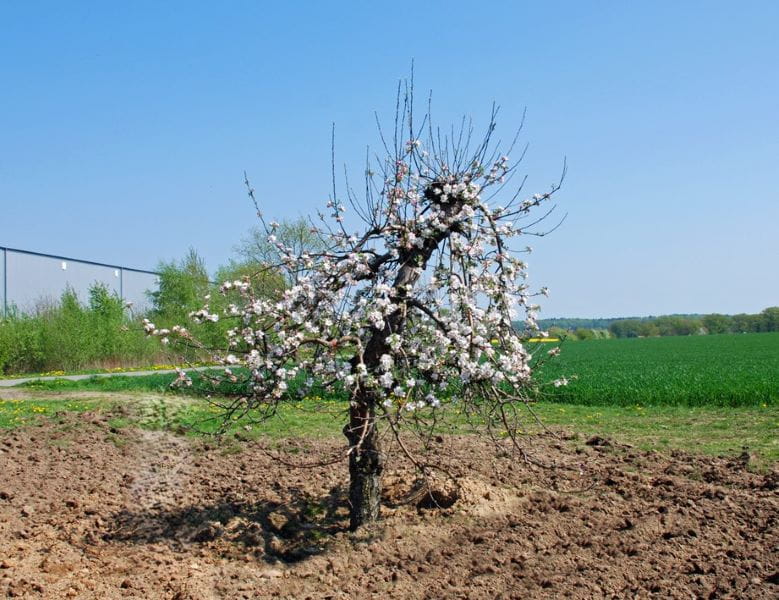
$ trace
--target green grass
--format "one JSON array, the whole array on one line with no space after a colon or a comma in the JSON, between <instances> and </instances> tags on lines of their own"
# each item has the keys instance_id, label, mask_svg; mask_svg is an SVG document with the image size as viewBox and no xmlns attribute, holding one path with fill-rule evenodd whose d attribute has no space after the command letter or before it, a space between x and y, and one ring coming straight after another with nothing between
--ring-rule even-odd
<instances>
[{"instance_id":1,"label":"green grass","mask_svg":"<svg viewBox=\"0 0 779 600\"><path fill-rule=\"evenodd\" d=\"M758 457L758 465L772 464L779 459L779 406L729 408L669 406L590 406L553 403L538 403L534 408L545 425L553 429L565 428L585 436L597 435L608 437L646 449L665 451L679 449L696 453L719 455L738 455L746 448ZM110 396L94 398L68 398L66 393L52 397L38 396L31 390L31 400L0 400L0 428L12 428L34 424L38 420L61 416L62 411L81 412L88 410L101 411L111 416L108 424L113 428L138 427L155 430L159 429L199 436L215 431L218 423L217 414L204 400L169 394L130 393L117 400ZM343 403L323 400L282 405L277 416L263 423L249 425L245 421L233 423L228 438L254 439L262 437L279 440L286 438L340 437L346 417ZM240 452L240 446L230 447Z\"/></svg>"},{"instance_id":2,"label":"green grass","mask_svg":"<svg viewBox=\"0 0 779 600\"><path fill-rule=\"evenodd\" d=\"M77 381L65 379L33 380L18 386L30 389L45 391L98 391L113 392L136 391L165 392L170 389L170 385L176 378L176 374L165 373L137 376L123 376L93 377ZM193 378L197 378L197 374L193 374Z\"/></svg>"},{"instance_id":3,"label":"green grass","mask_svg":"<svg viewBox=\"0 0 779 600\"><path fill-rule=\"evenodd\" d=\"M545 386L539 401L598 406L716 406L723 407L776 405L779 401L779 333L579 341L562 345L561 356L547 363L538 374L539 380L548 381L565 376L571 383L563 387ZM157 374L149 376L92 378L76 382L61 380L27 383L29 387L42 390L165 391L176 376L169 374ZM197 375L193 373L195 388L206 389ZM551 347L549 343L538 349L542 353Z\"/></svg>"},{"instance_id":4,"label":"green grass","mask_svg":"<svg viewBox=\"0 0 779 600\"><path fill-rule=\"evenodd\" d=\"M323 400L282 404L277 414L268 420L257 422L244 419L234 421L227 433L247 439L262 437L280 438L293 437L325 437L340 434L347 417L344 404ZM130 412L122 410L122 415L112 420L111 424L116 427L129 426L139 426L149 429L165 429L196 436L212 434L218 430L222 422L221 411L201 399L186 397L159 396L139 402Z\"/></svg>"},{"instance_id":5,"label":"green grass","mask_svg":"<svg viewBox=\"0 0 779 600\"><path fill-rule=\"evenodd\" d=\"M779 460L779 406L725 408L721 407L649 406L592 406L549 403L540 403L535 409L543 423L552 428L563 427L588 435L597 435L614 438L634 445L642 449L666 451L679 449L691 452L718 455L737 455L746 448L758 455L762 462L771 463Z\"/></svg>"},{"instance_id":6,"label":"green grass","mask_svg":"<svg viewBox=\"0 0 779 600\"><path fill-rule=\"evenodd\" d=\"M46 377L61 377L75 375L112 375L126 373L132 373L142 371L171 371L177 368L187 369L193 367L209 366L209 363L199 363L181 364L157 364L141 366L134 366L103 368L95 368L75 369L66 371L60 370L44 372L24 373L6 374L0 375L0 380L37 378Z\"/></svg>"},{"instance_id":7,"label":"green grass","mask_svg":"<svg viewBox=\"0 0 779 600\"><path fill-rule=\"evenodd\" d=\"M547 380L566 375L572 382L564 388L547 387L537 409L543 421L551 426L567 426L581 432L616 437L645 448L664 449L678 448L709 453L738 453L745 445L771 460L779 460L779 333L754 334L585 341L563 345L562 357L545 365L540 375ZM189 399L183 394L210 391L200 377L193 372L194 388L170 393L169 385L176 375L160 374L145 376L92 378L80 381L54 380L27 383L25 388L45 392L93 391L104 392L151 392L166 397L145 403L140 413L116 422L183 431L215 431L218 421L205 402ZM344 419L313 411L310 403L302 402L283 405L276 419L244 429L245 423L235 423L234 431L244 437L271 436L339 435ZM60 408L42 401L34 404L45 409L8 404L0 412L0 427L28 422L38 414L51 414ZM343 411L345 404L333 395L323 402L329 412Z\"/></svg>"},{"instance_id":8,"label":"green grass","mask_svg":"<svg viewBox=\"0 0 779 600\"><path fill-rule=\"evenodd\" d=\"M718 406L722 407L776 405L779 401L779 333L748 334L597 340L563 343L561 355L543 366L539 374L541 380L549 381L562 377L569 378L569 385L556 388L549 386L544 389L543 401L590 405L630 406L637 405ZM538 351L543 352L551 346L547 344Z\"/></svg>"},{"instance_id":9,"label":"green grass","mask_svg":"<svg viewBox=\"0 0 779 600\"><path fill-rule=\"evenodd\" d=\"M157 373L148 375L91 377L80 380L70 380L61 378L42 380L31 380L18 386L24 388L45 391L99 391L110 392L143 391L191 396L212 394L214 395L247 394L245 385L238 383L222 382L216 387L203 376L208 372L185 369L194 384L190 387L179 386L171 388L170 384L178 377L175 373ZM304 373L299 373L297 377L289 381L289 392L294 398L297 389L307 377ZM344 393L333 391L326 396L328 400L336 401L345 399ZM248 375L248 370L241 368L232 368L233 373L239 376ZM313 395L325 396L324 391L316 385L310 390ZM221 368L214 369L216 375L222 372Z\"/></svg>"},{"instance_id":10,"label":"green grass","mask_svg":"<svg viewBox=\"0 0 779 600\"><path fill-rule=\"evenodd\" d=\"M0 399L0 429L14 428L34 423L42 417L54 417L57 413L66 412L82 412L94 409L96 405L94 401L69 398L62 399L42 399L38 400L16 399Z\"/></svg>"},{"instance_id":11,"label":"green grass","mask_svg":"<svg viewBox=\"0 0 779 600\"><path fill-rule=\"evenodd\" d=\"M202 399L172 394L128 394L118 399L112 398L109 392L127 392L128 388L115 389L101 389L108 394L104 397L90 398L68 397L67 391L52 397L48 394L37 395L33 390L30 397L0 400L0 428L14 428L32 424L43 418L59 417L64 412L100 411L111 415L110 426L117 428L136 426L146 429L164 429L199 436L216 432L221 421L219 411ZM251 423L246 419L234 422L228 433L247 438L266 436L274 438L287 437L316 437L339 435L346 419L344 403L321 400L282 404L274 417L259 423Z\"/></svg>"}]
</instances>

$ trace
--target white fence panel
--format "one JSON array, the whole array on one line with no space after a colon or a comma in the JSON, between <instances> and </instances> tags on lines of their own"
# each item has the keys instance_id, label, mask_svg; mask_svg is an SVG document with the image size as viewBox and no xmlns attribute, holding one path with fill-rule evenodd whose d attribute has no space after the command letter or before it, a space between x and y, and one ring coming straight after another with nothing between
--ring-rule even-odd
<instances>
[{"instance_id":1,"label":"white fence panel","mask_svg":"<svg viewBox=\"0 0 779 600\"><path fill-rule=\"evenodd\" d=\"M12 307L24 312L32 312L42 305L56 303L67 288L72 288L82 302L87 302L89 287L96 283L101 283L126 301L132 302L135 312L145 311L149 306L148 292L156 290L159 282L157 273L101 263L15 249L0 247L0 307L5 315Z\"/></svg>"}]
</instances>

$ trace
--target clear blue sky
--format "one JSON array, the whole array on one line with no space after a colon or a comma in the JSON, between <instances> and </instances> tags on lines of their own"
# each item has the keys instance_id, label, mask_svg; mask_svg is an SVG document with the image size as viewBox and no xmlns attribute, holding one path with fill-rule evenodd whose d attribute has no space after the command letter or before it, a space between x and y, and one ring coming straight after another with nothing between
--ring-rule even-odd
<instances>
[{"instance_id":1,"label":"clear blue sky","mask_svg":"<svg viewBox=\"0 0 779 600\"><path fill-rule=\"evenodd\" d=\"M570 169L557 208L569 216L562 229L537 243L530 259L532 283L552 288L541 316L619 316L685 312L753 312L779 303L779 2L452 2L385 3L365 2L122 2L0 2L0 244L149 269L196 246L212 268L225 261L254 219L241 182L247 170L269 215L286 219L311 213L327 196L330 186L330 126L337 123L337 163L348 163L355 178L360 174L366 144L377 147L373 110L391 119L396 85L415 58L418 91L433 90L435 116L443 124L468 113L482 123L493 99L502 106L501 129L508 137L527 107L528 191L544 190L557 177L565 156Z\"/></svg>"}]
</instances>

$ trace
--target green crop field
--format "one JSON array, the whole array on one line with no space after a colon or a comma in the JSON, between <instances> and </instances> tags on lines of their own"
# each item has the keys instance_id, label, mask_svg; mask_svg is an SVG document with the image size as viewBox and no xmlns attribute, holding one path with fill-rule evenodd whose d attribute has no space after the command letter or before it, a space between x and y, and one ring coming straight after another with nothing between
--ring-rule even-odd
<instances>
[{"instance_id":1,"label":"green crop field","mask_svg":"<svg viewBox=\"0 0 779 600\"><path fill-rule=\"evenodd\" d=\"M544 385L537 400L594 406L669 406L758 407L779 405L779 333L753 333L698 336L684 336L562 342L560 356L547 362L536 373L538 381L550 381L564 376L570 383L566 386ZM74 382L62 380L32 382L27 385L40 389L65 391L79 389L110 391L137 390L165 391L175 376L169 373L144 377L114 377ZM554 344L532 344L540 357Z\"/></svg>"},{"instance_id":2,"label":"green crop field","mask_svg":"<svg viewBox=\"0 0 779 600\"><path fill-rule=\"evenodd\" d=\"M546 363L540 370L540 379L547 380L565 377L571 382L566 386L544 388L543 399L549 401L593 405L616 405L759 406L779 403L779 333L745 334L599 340L562 343L560 356ZM543 353L551 344L544 344L537 352Z\"/></svg>"}]
</instances>

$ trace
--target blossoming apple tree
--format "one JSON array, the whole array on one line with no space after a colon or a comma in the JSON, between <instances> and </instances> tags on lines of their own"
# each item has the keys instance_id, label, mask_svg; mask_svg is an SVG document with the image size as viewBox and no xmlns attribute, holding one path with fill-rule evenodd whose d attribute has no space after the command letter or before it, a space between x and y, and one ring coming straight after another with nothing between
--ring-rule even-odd
<instances>
[{"instance_id":1,"label":"blossoming apple tree","mask_svg":"<svg viewBox=\"0 0 779 600\"><path fill-rule=\"evenodd\" d=\"M208 304L191 316L198 322L232 318L236 324L228 331L227 350L214 356L224 367L224 377L243 384L235 396L219 403L228 418L271 416L281 402L298 402L314 388L346 396L343 458L349 460L351 528L376 520L379 514L385 435L399 442L403 452L425 476L430 466L416 459L402 442L401 432L408 424L433 434L435 421L448 410L481 415L490 431L500 427L518 449L517 433L532 381L531 354L524 342L528 332L536 330L534 296L547 293L544 288L534 292L527 284L524 237L544 234L535 229L551 209L534 212L559 189L559 182L544 193L523 197L521 183L510 189L517 167L507 156L514 144L503 150L493 139L497 109L493 109L485 135L475 143L470 122L446 136L432 125L428 114L418 126L414 121L412 88L398 96L394 135L389 139L379 130L386 155L367 168L365 194L359 201L349 187L343 199L334 194L310 229L319 239L317 252L297 251L276 239L277 222L268 222L257 205L262 231L278 251L279 262L263 267L281 272L290 284L274 298L257 295L248 280L223 282L221 292L235 297L223 314L212 312ZM149 322L146 330L174 342L195 343L186 327L159 331ZM363 223L358 231L349 230L346 217L353 212ZM251 199L261 205L247 181ZM523 316L524 328L514 325Z\"/></svg>"}]
</instances>

